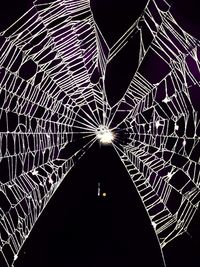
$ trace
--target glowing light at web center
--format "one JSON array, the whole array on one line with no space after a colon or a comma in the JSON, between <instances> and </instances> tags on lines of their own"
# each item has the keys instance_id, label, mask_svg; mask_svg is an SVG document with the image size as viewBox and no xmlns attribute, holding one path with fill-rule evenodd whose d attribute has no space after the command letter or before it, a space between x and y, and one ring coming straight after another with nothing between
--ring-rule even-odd
<instances>
[{"instance_id":1,"label":"glowing light at web center","mask_svg":"<svg viewBox=\"0 0 200 267\"><path fill-rule=\"evenodd\" d=\"M106 144L111 144L114 139L114 134L107 126L101 125L100 125L98 129L96 131L96 138L101 142L99 143Z\"/></svg>"}]
</instances>

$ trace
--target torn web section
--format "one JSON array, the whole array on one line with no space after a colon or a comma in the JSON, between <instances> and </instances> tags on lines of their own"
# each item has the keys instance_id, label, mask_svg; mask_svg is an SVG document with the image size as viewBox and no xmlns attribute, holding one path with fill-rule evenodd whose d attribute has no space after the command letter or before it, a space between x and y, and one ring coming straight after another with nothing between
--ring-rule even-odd
<instances>
[{"instance_id":1,"label":"torn web section","mask_svg":"<svg viewBox=\"0 0 200 267\"><path fill-rule=\"evenodd\" d=\"M187 231L188 226L197 210L199 201L199 190L198 186L199 166L198 162L194 162L194 149L196 156L199 142L191 139L194 139L190 137L184 138L180 136L191 127L192 120L187 109L180 112L181 116L184 112L187 122L183 129L180 120L178 124L169 117L164 119L162 114L157 114L156 107L152 105L155 94L155 90L145 97L136 110L140 112L125 122L129 132L129 137L127 141L128 145L123 145L119 139L116 144L116 148L140 195L143 203L148 213L160 242L161 247L163 247L177 236ZM196 170L194 175L193 170Z\"/></svg>"},{"instance_id":2,"label":"torn web section","mask_svg":"<svg viewBox=\"0 0 200 267\"><path fill-rule=\"evenodd\" d=\"M197 40L185 32L179 27L169 12L166 12L158 31L154 37L143 60L142 61L124 97L113 109L113 122L119 118L119 123L116 128L116 132L119 132L119 138L116 138L115 147L132 179L141 197L143 203L147 210L160 243L161 247L163 247L180 234L187 232L188 227L199 206L200 195L199 188L199 114L198 105L194 98L195 89L199 90L199 59L198 55L199 43ZM158 66L160 71L158 75L156 73L148 76L145 66L145 60L150 60L151 63L159 62ZM127 137L125 141L120 139L120 132L126 131Z\"/></svg>"},{"instance_id":3,"label":"torn web section","mask_svg":"<svg viewBox=\"0 0 200 267\"><path fill-rule=\"evenodd\" d=\"M140 41L140 35L138 31L139 25L138 27L139 22L142 23L142 15L145 11L141 12L146 3L143 2L150 2L148 1L141 1L141 3L135 3L135 8L133 9L128 5L131 3L124 3L124 7L120 8L120 4L116 3L113 7L113 11L111 11L111 3L109 3L105 12L103 10L100 12L96 9L103 7L102 3L93 3L94 16L99 23L99 27L103 30L104 36L110 46L110 51L108 61L106 74L105 79L106 90L108 98L108 101L111 106L115 104L123 95L137 67L137 63L139 59L138 53ZM111 30L113 27L111 38L109 38L110 30L109 32L109 25L106 31L106 28L104 28L104 24L108 21L112 25ZM120 36L126 27L128 29L116 43L112 46L113 42L116 40L116 36ZM104 14L104 23L101 25L100 16L101 12ZM108 12L112 13L112 18L106 20L106 16ZM128 14L128 17L123 15L125 9ZM136 14L140 16L139 19L135 19ZM116 13L118 18L116 20ZM124 23L120 23L121 20ZM148 27L147 29L144 31L148 31ZM106 34L107 31L108 36ZM115 77L114 79L111 77ZM108 40L111 39L112 41Z\"/></svg>"},{"instance_id":4,"label":"torn web section","mask_svg":"<svg viewBox=\"0 0 200 267\"><path fill-rule=\"evenodd\" d=\"M148 128L148 124L143 123L137 118L135 122L131 122L133 125L128 127L133 129L133 134L129 134L129 144L125 146L121 146L117 144L117 150L121 149L121 157L142 199L144 205L149 213L153 225L160 240L161 246L163 246L173 237L185 230L178 225L179 219L177 223L178 227L172 234L169 234L175 226L177 217L181 214L178 209L182 199L182 194L179 193L181 187L185 191L190 180L190 178L182 172L180 164L188 161L181 157L177 160L177 156L174 152L169 155L169 149L163 147L166 142L167 134L162 136L160 131L166 128L165 122L161 120L159 124L156 122L149 123L151 129ZM194 183L191 183L191 186L195 187ZM144 131L148 129L148 133ZM195 210L192 204L193 211Z\"/></svg>"},{"instance_id":5,"label":"torn web section","mask_svg":"<svg viewBox=\"0 0 200 267\"><path fill-rule=\"evenodd\" d=\"M127 31L118 41L111 49L109 57L109 62L115 59L120 53L127 45L132 40L139 44L138 54L137 58L138 64L134 75L126 91L122 97L113 107L113 119L116 123L115 124L121 123L133 108L140 98L151 89L152 85L146 76L147 73L146 70L144 74L139 71L142 66L149 60L145 58L148 57L152 44L160 30L169 11L170 6L164 0L157 4L157 1L148 1L147 5L141 15ZM126 110L127 111L123 113L122 110ZM136 94L134 88L134 87L136 87ZM144 83L144 89L142 88Z\"/></svg>"}]
</instances>

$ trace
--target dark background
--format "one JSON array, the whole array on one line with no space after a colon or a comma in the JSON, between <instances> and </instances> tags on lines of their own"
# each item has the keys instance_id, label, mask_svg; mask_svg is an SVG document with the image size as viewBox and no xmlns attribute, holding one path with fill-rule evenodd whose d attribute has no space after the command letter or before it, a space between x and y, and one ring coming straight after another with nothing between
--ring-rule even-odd
<instances>
[{"instance_id":1,"label":"dark background","mask_svg":"<svg viewBox=\"0 0 200 267\"><path fill-rule=\"evenodd\" d=\"M108 146L101 147L96 143L87 154L78 162L76 166L65 179L36 224L28 239L22 249L16 262L16 267L48 267L55 266L78 267L127 267L132 266L141 267L146 266L163 267L160 250L152 227L142 203L127 173L112 147ZM95 18L109 45L113 44L135 20L143 9L146 1L122 0L92 0L92 6ZM189 235L182 235L168 245L164 250L167 267L182 266L188 266L195 267L200 265L199 255L200 235L200 214L197 213L189 229ZM132 60L136 52L133 45L123 51L122 55L109 68L106 78L106 84L110 103L115 103L123 93L129 83L137 63ZM200 18L198 14L198 1L183 1L179 0L172 3L172 12L180 25L194 36L200 39ZM5 0L0 9L0 27L1 31L12 23L32 5L32 0L21 1ZM98 182L101 182L102 190L107 193L107 197L97 197L97 191Z\"/></svg>"}]
</instances>

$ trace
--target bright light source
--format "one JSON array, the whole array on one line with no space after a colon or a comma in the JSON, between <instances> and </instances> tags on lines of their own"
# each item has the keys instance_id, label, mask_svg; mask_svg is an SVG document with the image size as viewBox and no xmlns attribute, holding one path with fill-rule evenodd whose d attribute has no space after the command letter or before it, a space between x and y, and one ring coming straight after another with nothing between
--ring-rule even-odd
<instances>
[{"instance_id":1,"label":"bright light source","mask_svg":"<svg viewBox=\"0 0 200 267\"><path fill-rule=\"evenodd\" d=\"M113 134L110 132L106 132L104 133L99 137L101 138L99 138L101 143L108 144L112 142L114 138Z\"/></svg>"},{"instance_id":2,"label":"bright light source","mask_svg":"<svg viewBox=\"0 0 200 267\"><path fill-rule=\"evenodd\" d=\"M112 143L112 142L114 139L114 135L111 130L108 129L107 126L100 125L96 132L96 136L99 141L103 144L108 144Z\"/></svg>"}]
</instances>

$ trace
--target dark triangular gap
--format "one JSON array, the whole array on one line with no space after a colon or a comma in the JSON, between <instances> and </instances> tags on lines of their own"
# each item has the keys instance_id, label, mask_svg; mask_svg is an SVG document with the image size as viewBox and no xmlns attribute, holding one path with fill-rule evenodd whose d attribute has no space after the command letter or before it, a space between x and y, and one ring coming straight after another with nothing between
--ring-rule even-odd
<instances>
[{"instance_id":1,"label":"dark triangular gap","mask_svg":"<svg viewBox=\"0 0 200 267\"><path fill-rule=\"evenodd\" d=\"M56 266L79 267L96 267L147 266L145 265L163 267L159 247L145 210L137 193L123 165L112 147L107 146L101 147L96 143L87 154L70 173L47 206L19 254L19 258L15 266L18 267L47 267ZM107 197L98 197L98 182L101 182L101 188L102 192L107 193Z\"/></svg>"},{"instance_id":2,"label":"dark triangular gap","mask_svg":"<svg viewBox=\"0 0 200 267\"><path fill-rule=\"evenodd\" d=\"M132 36L128 41L128 42L125 47L124 46L120 52L113 58L107 66L106 74L105 79L105 86L109 104L112 106L121 99L128 88L138 67L139 60L140 42L140 38L139 33L137 33Z\"/></svg>"},{"instance_id":3,"label":"dark triangular gap","mask_svg":"<svg viewBox=\"0 0 200 267\"><path fill-rule=\"evenodd\" d=\"M109 46L111 47L128 29L136 20L141 14L144 8L147 3L147 0L136 0L138 1L125 0L122 2L118 0L91 0L90 2L92 11L95 19Z\"/></svg>"},{"instance_id":4,"label":"dark triangular gap","mask_svg":"<svg viewBox=\"0 0 200 267\"><path fill-rule=\"evenodd\" d=\"M122 5L121 1L110 1L103 0L99 1L91 1L91 6L94 16L95 20L101 31L110 48L114 45L136 20L141 14L147 2L146 0L140 1L135 1L125 0ZM127 44L126 45L107 66L105 81L105 86L108 98L108 102L112 105L119 101L124 94L128 87L138 66L140 44L140 40L139 31L130 36Z\"/></svg>"}]
</instances>

